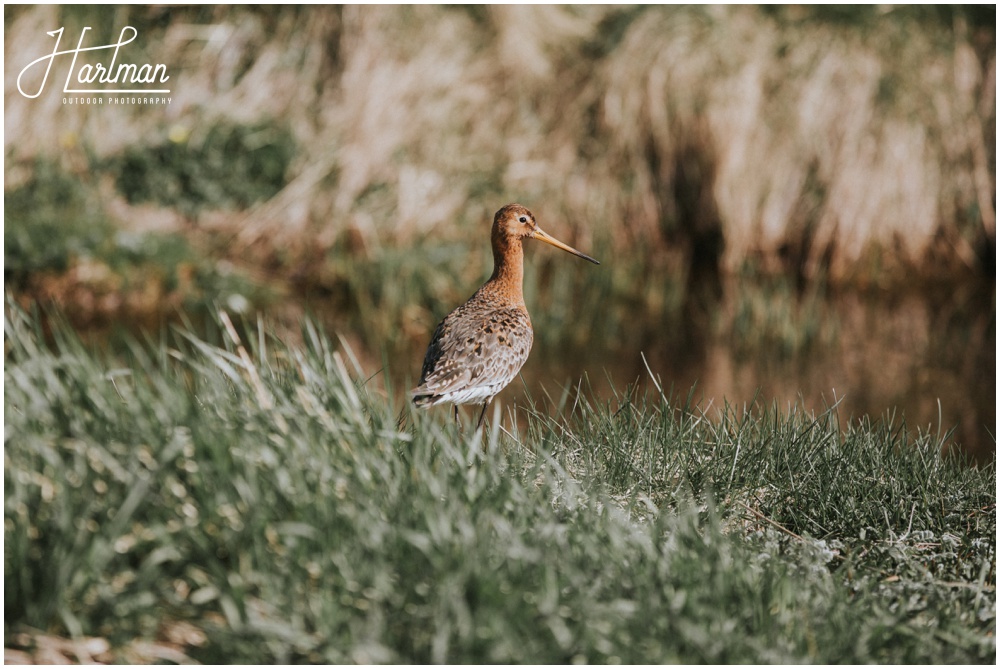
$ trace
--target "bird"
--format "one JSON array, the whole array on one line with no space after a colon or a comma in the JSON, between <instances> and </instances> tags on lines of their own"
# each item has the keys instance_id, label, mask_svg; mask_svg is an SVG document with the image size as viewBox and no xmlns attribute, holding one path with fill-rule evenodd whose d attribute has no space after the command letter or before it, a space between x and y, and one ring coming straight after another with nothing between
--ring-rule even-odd
<instances>
[{"instance_id":1,"label":"bird","mask_svg":"<svg viewBox=\"0 0 1000 669\"><path fill-rule=\"evenodd\" d=\"M459 423L458 404L483 404L476 431L482 427L488 407L495 396L514 379L527 359L533 342L532 324L523 298L523 240L532 239L544 242L598 265L598 261L554 238L539 227L533 214L523 205L512 203L501 208L494 215L491 233L494 268L491 276L467 301L449 313L435 329L425 355L419 383L410 393L414 405L425 408L444 403L453 403L455 422Z\"/></svg>"}]
</instances>

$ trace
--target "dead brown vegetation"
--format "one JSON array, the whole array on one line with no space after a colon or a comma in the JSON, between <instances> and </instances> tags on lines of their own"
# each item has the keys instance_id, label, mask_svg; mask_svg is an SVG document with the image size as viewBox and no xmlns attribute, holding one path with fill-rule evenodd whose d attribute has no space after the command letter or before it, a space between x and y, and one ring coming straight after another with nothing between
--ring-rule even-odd
<instances>
[{"instance_id":1,"label":"dead brown vegetation","mask_svg":"<svg viewBox=\"0 0 1000 669\"><path fill-rule=\"evenodd\" d=\"M301 148L283 192L249 211L207 217L203 224L237 232L238 249L262 243L301 254L349 235L362 250L406 243L427 234L478 238L493 208L514 199L530 206L555 234L582 248L610 239L625 253L660 256L674 268L733 272L746 262L808 278L879 280L886 270L992 273L995 226L995 33L984 34L956 13L949 24L915 18L898 9L848 25L746 8L494 7L471 9L432 7L97 9L80 16L49 6L8 11L5 49L5 153L14 169L39 156L57 156L68 170L86 171L89 160L114 155L126 146L162 140L196 143L219 118L247 124L266 117L290 126ZM172 103L162 108L64 106L54 89L40 99L26 100L13 87L19 70L46 47L45 32L59 25L120 24L137 24L150 61L167 63L173 74ZM127 226L143 225L109 188L109 206ZM4 174L9 189L25 171Z\"/></svg>"}]
</instances>

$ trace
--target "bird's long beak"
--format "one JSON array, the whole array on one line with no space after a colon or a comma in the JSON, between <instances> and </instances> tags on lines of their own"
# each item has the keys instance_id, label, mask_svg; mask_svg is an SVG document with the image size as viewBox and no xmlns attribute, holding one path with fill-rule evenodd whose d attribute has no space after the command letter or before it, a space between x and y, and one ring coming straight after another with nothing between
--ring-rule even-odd
<instances>
[{"instance_id":1,"label":"bird's long beak","mask_svg":"<svg viewBox=\"0 0 1000 669\"><path fill-rule=\"evenodd\" d=\"M536 227L532 235L533 238L547 243L572 254L598 265L601 264L597 260L573 248L549 235L539 228Z\"/></svg>"}]
</instances>

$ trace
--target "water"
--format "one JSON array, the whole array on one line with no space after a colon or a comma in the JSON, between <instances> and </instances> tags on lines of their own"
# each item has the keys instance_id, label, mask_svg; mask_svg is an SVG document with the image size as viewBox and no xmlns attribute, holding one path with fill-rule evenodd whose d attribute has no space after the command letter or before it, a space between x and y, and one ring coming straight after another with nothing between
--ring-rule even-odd
<instances>
[{"instance_id":1,"label":"water","mask_svg":"<svg viewBox=\"0 0 1000 669\"><path fill-rule=\"evenodd\" d=\"M581 346L556 345L539 336L522 373L523 383L516 381L497 398L507 407L522 400L526 389L536 401L547 394L557 400L566 388L574 388L584 375L597 398L613 398L612 387L620 393L633 383L641 390L655 391L645 364L682 401L693 386L695 402L710 415L727 401L738 408L756 402L765 407L776 401L781 408L799 404L818 413L835 404L843 424L866 415L876 420L889 417L913 430L920 428L936 434L954 430L952 443L983 463L995 459L996 388L995 292L969 290L885 295L846 294L824 300L816 311L810 343L796 352L787 352L772 338L756 347L734 341L731 327L683 327L678 323L632 324L626 336L592 339ZM726 290L727 296L709 310L732 314L741 309L733 290ZM419 373L422 347L407 354L409 380ZM535 313L532 317L536 331L546 326L545 313Z\"/></svg>"},{"instance_id":2,"label":"water","mask_svg":"<svg viewBox=\"0 0 1000 669\"><path fill-rule=\"evenodd\" d=\"M650 321L635 313L631 319L606 311L607 327L585 320L594 313L583 308L560 315L540 304L529 304L536 333L534 347L520 377L497 397L505 410L524 403L525 391L537 402L548 396L556 400L586 377L584 388L598 399L611 399L634 384L639 392L656 392L646 365L659 378L665 391L681 402L694 387L693 399L710 417L727 402L737 408L751 405L787 407L797 405L818 413L835 404L843 425L867 415L875 420L891 416L896 424L941 434L954 430L950 443L983 463L995 460L996 396L995 285L918 292L820 295L791 317L787 312L788 298L730 282L717 300L708 300L692 313ZM397 396L393 401L402 404L404 391L415 383L431 331L407 333L400 348L383 357L370 338L351 329L352 319L325 299L290 301L267 316L282 337L294 341L305 311L311 312L330 334L342 333L359 356L367 376L377 373L385 359Z\"/></svg>"}]
</instances>

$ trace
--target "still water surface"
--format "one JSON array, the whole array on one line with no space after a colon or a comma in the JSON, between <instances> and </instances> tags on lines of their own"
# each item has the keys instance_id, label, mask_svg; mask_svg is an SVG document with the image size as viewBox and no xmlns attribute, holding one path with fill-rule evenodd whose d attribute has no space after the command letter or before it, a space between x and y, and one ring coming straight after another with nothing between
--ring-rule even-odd
<instances>
[{"instance_id":1,"label":"still water surface","mask_svg":"<svg viewBox=\"0 0 1000 669\"><path fill-rule=\"evenodd\" d=\"M523 404L525 390L537 401L546 395L558 399L565 389L575 387L584 375L597 398L611 398L634 383L641 390L655 391L645 364L681 402L694 386L694 400L711 417L725 402L740 408L755 401L762 407L775 402L782 408L797 404L817 413L839 401L838 412L843 424L866 415L875 420L891 416L897 426L904 420L908 430L955 431L951 442L983 463L995 459L996 384L995 292L976 290L929 296L925 294L875 296L852 293L825 300L815 343L795 353L777 353L765 345L754 351L733 341L733 328L713 326L709 331L677 333L680 323L662 323L652 327L637 322L627 338L594 338L581 347L558 346L539 336L521 376L498 397L505 411L513 404ZM396 389L418 377L426 341L407 353L393 374ZM546 313L533 310L532 319L536 331L546 326ZM725 299L712 307L722 314L735 308Z\"/></svg>"}]
</instances>

